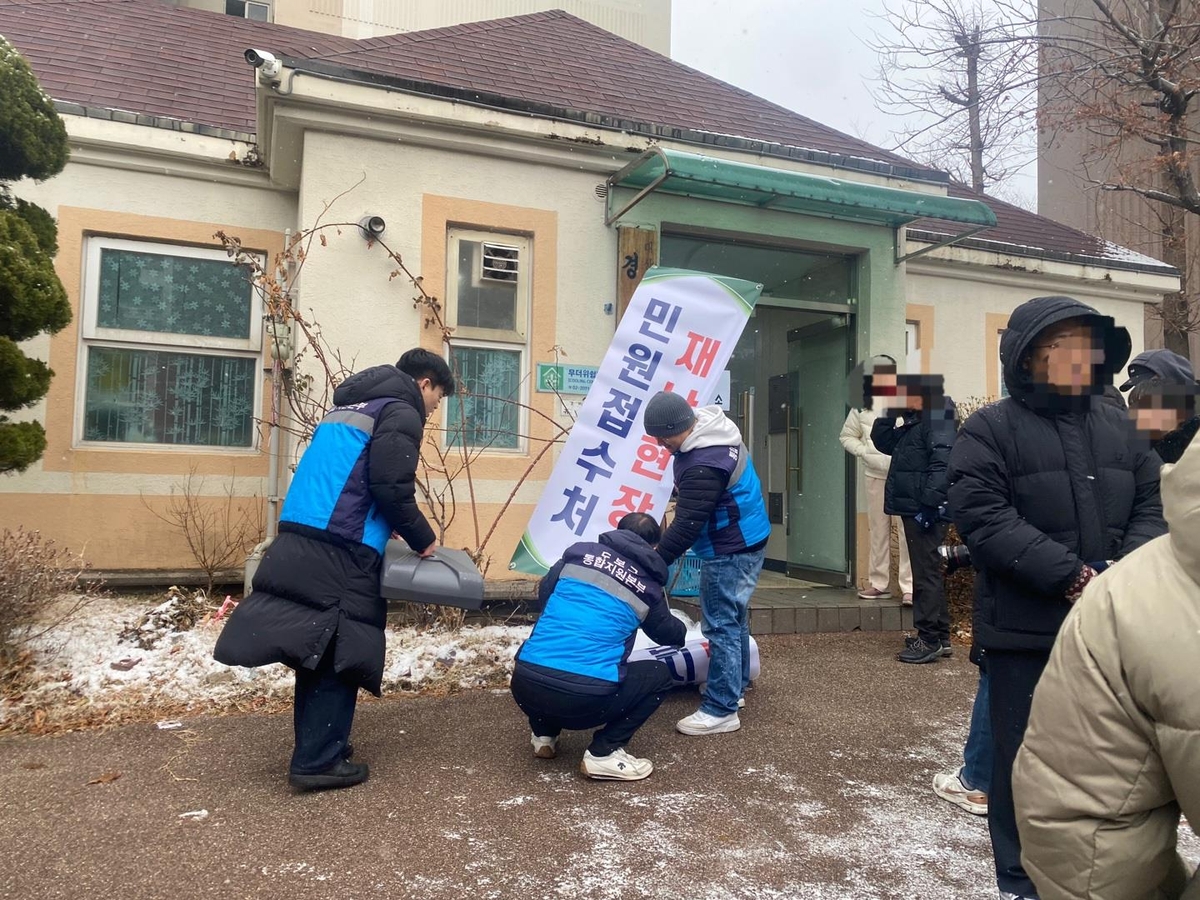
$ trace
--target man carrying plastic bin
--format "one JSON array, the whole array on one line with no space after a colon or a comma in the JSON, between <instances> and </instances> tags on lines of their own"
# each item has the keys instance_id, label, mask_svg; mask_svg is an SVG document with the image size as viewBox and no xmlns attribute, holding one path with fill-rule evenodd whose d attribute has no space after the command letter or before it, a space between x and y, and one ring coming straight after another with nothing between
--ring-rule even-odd
<instances>
[{"instance_id":1,"label":"man carrying plastic bin","mask_svg":"<svg viewBox=\"0 0 1200 900\"><path fill-rule=\"evenodd\" d=\"M669 566L690 548L701 560L700 600L703 632L709 642L711 656L707 681L699 710L676 723L677 730L688 735L720 734L741 728L738 710L743 707L750 669L749 630L749 602L759 579L770 528L759 480L738 429L718 405L693 410L682 396L663 390L645 404L644 431L674 455L674 474L677 497L675 518L658 545L658 553Z\"/></svg>"}]
</instances>

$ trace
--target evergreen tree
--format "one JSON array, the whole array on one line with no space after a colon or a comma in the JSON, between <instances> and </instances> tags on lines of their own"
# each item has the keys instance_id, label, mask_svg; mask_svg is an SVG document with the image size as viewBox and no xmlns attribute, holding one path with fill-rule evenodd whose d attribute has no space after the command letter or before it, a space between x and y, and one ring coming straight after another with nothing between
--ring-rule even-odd
<instances>
[{"instance_id":1,"label":"evergreen tree","mask_svg":"<svg viewBox=\"0 0 1200 900\"><path fill-rule=\"evenodd\" d=\"M68 149L66 128L24 58L0 35L0 473L22 471L41 457L45 448L45 431L38 422L13 422L4 414L31 406L46 395L53 373L44 361L28 357L17 344L43 333L56 333L71 321L71 311L66 293L53 267L53 257L57 249L55 220L46 210L15 197L7 184L26 177L40 182L60 172L67 161Z\"/></svg>"}]
</instances>

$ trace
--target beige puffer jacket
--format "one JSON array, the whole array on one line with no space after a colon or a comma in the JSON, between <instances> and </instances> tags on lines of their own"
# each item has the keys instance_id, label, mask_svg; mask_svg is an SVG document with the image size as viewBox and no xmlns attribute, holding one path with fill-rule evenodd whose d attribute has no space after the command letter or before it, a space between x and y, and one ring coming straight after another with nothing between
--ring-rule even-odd
<instances>
[{"instance_id":1,"label":"beige puffer jacket","mask_svg":"<svg viewBox=\"0 0 1200 900\"><path fill-rule=\"evenodd\" d=\"M1015 764L1013 785L1025 867L1044 900L1200 900L1200 875L1192 879L1176 851L1176 830L1181 809L1193 829L1200 827L1200 440L1194 440L1177 465L1163 467L1161 492L1170 533L1141 547L1093 581L1064 624L1034 698L1029 725Z\"/></svg>"}]
</instances>

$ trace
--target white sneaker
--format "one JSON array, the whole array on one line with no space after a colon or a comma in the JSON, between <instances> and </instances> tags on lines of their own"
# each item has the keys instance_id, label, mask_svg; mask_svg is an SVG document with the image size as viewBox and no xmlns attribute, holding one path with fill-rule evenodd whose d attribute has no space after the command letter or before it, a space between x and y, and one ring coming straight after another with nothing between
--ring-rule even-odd
<instances>
[{"instance_id":1,"label":"white sneaker","mask_svg":"<svg viewBox=\"0 0 1200 900\"><path fill-rule=\"evenodd\" d=\"M961 779L961 769L956 771L940 773L934 776L932 784L936 795L975 815L986 816L988 812L988 796L981 791L966 788Z\"/></svg>"},{"instance_id":2,"label":"white sneaker","mask_svg":"<svg viewBox=\"0 0 1200 900\"><path fill-rule=\"evenodd\" d=\"M532 733L531 740L534 756L543 759L554 759L557 753L557 747L558 737L543 737Z\"/></svg>"},{"instance_id":3,"label":"white sneaker","mask_svg":"<svg viewBox=\"0 0 1200 900\"><path fill-rule=\"evenodd\" d=\"M675 726L680 733L691 735L703 735L724 733L739 730L741 725L737 712L724 716L714 716L699 710L693 714L678 721Z\"/></svg>"},{"instance_id":4,"label":"white sneaker","mask_svg":"<svg viewBox=\"0 0 1200 900\"><path fill-rule=\"evenodd\" d=\"M586 750L580 764L580 771L589 778L600 780L612 780L633 781L645 779L653 772L653 763L648 759L634 757L623 749L620 748L605 756L595 756Z\"/></svg>"},{"instance_id":5,"label":"white sneaker","mask_svg":"<svg viewBox=\"0 0 1200 900\"><path fill-rule=\"evenodd\" d=\"M737 704L738 709L743 709L746 705L746 701L744 697L740 697Z\"/></svg>"}]
</instances>

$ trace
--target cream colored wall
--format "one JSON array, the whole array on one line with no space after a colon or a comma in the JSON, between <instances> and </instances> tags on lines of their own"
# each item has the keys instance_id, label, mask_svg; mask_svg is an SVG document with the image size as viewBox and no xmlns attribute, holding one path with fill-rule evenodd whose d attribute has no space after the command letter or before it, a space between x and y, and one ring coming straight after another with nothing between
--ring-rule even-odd
<instances>
[{"instance_id":1,"label":"cream colored wall","mask_svg":"<svg viewBox=\"0 0 1200 900\"><path fill-rule=\"evenodd\" d=\"M999 397L999 371L994 358L998 352L998 333L1014 308L1033 297L1057 294L1072 296L1111 316L1130 332L1135 354L1143 348L1144 302L1157 299L1158 295L1115 289L1104 284L1051 279L1036 275L1025 275L982 266L969 268L928 263L908 264L906 292L910 303L933 306L933 342L928 372L944 374L947 392L958 401L973 397Z\"/></svg>"},{"instance_id":2,"label":"cream colored wall","mask_svg":"<svg viewBox=\"0 0 1200 900\"><path fill-rule=\"evenodd\" d=\"M84 247L90 234L218 247L212 235L218 230L243 237L246 247L274 256L282 247L283 232L294 218L294 197L270 189L219 184L213 181L70 163L61 175L41 185L21 184L20 195L47 208L58 220L59 250L55 264L75 313L72 323L60 333L27 342L26 352L48 360L55 373L48 396L24 415L43 423L48 437L45 456L24 473L0 478L0 523L37 530L61 544L84 552L96 568L147 569L191 568L195 563L183 540L158 519L194 469L193 492L218 509L230 489L238 499L233 504L257 510L264 494L266 459L261 449L242 451L166 448L79 448L73 440L75 414L81 401L76 389Z\"/></svg>"},{"instance_id":3,"label":"cream colored wall","mask_svg":"<svg viewBox=\"0 0 1200 900\"><path fill-rule=\"evenodd\" d=\"M544 439L555 431L538 413L569 423L554 406L553 395L533 392L532 377L537 362L554 361L556 345L565 360L584 365L598 365L611 340L616 320L604 307L615 300L616 232L604 226L604 205L594 197L598 177L566 168L440 152L407 144L307 132L298 219L307 226L324 213L326 222L354 222L366 214L382 216L388 224L383 239L434 296L446 297L446 225L519 233L532 238L532 284L528 379L532 435ZM328 235L327 246L315 246L305 263L300 286L300 305L314 309L330 347L338 348L352 370L395 361L403 351L418 344L441 350L438 332L423 326L423 314L413 307L414 289L402 278L388 279L394 269L381 246L370 247L351 227ZM447 543L475 548L519 480L527 479L515 503L507 509L486 548L493 560L490 575L502 575L556 457L555 449L536 459L545 441L532 440L526 452L486 452L472 468L474 494L489 506L479 509L480 538L468 509L465 476L455 480L459 509ZM327 212L325 204L343 194Z\"/></svg>"},{"instance_id":4,"label":"cream colored wall","mask_svg":"<svg viewBox=\"0 0 1200 900\"><path fill-rule=\"evenodd\" d=\"M425 30L463 23L513 16L547 10L560 9L665 55L670 53L671 0L269 0L273 7L273 19L276 23L355 38L362 38L407 31ZM186 0L186 5L197 6L209 0Z\"/></svg>"}]
</instances>

